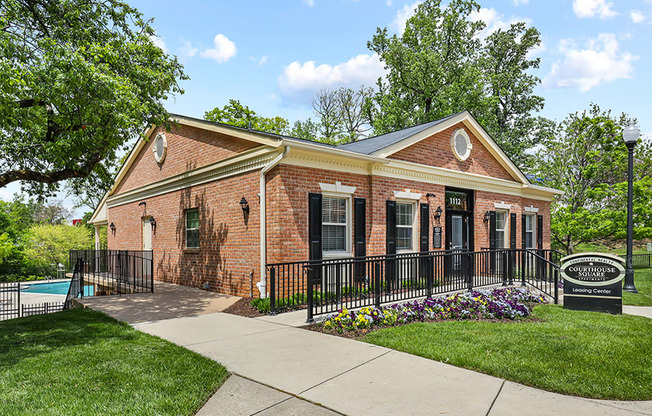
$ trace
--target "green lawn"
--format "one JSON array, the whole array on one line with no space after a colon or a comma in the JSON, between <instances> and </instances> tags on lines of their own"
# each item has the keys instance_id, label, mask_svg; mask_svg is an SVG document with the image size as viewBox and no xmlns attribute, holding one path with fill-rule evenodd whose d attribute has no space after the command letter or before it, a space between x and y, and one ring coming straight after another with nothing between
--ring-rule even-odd
<instances>
[{"instance_id":1,"label":"green lawn","mask_svg":"<svg viewBox=\"0 0 652 416\"><path fill-rule=\"evenodd\" d=\"M541 320L510 323L471 321L452 321L432 323L417 323L374 331L363 337L364 341L503 378L550 391L587 397L626 400L652 400L652 320L644 317L624 315L618 316L589 312L570 311L554 305L542 305L534 308L534 316Z\"/></svg>"},{"instance_id":2,"label":"green lawn","mask_svg":"<svg viewBox=\"0 0 652 416\"><path fill-rule=\"evenodd\" d=\"M634 283L639 293L635 294L623 291L623 304L639 306L652 306L652 268L647 268L643 269L635 269Z\"/></svg>"},{"instance_id":3,"label":"green lawn","mask_svg":"<svg viewBox=\"0 0 652 416\"><path fill-rule=\"evenodd\" d=\"M0 322L0 415L190 415L195 413L228 376L226 369L212 360L156 337L140 332L101 313L85 309L75 309L54 314L35 316Z\"/></svg>"}]
</instances>

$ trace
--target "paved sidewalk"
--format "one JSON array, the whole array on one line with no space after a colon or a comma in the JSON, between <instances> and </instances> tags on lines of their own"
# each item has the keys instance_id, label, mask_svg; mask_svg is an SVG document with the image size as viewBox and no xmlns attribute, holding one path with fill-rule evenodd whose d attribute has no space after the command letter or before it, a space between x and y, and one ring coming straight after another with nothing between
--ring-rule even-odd
<instances>
[{"instance_id":1,"label":"paved sidewalk","mask_svg":"<svg viewBox=\"0 0 652 416\"><path fill-rule=\"evenodd\" d=\"M652 319L652 307L650 306L637 306L623 305L623 313L626 314L642 316Z\"/></svg>"},{"instance_id":2,"label":"paved sidewalk","mask_svg":"<svg viewBox=\"0 0 652 416\"><path fill-rule=\"evenodd\" d=\"M200 353L221 363L239 378L233 378L208 402L200 414L238 415L251 414L318 414L330 415L334 412L349 415L458 415L462 416L513 415L631 416L652 415L652 402L623 402L583 399L538 390L490 376L365 343L296 328L286 324L219 313L135 324L135 328L166 339ZM254 408L245 404L253 401Z\"/></svg>"}]
</instances>

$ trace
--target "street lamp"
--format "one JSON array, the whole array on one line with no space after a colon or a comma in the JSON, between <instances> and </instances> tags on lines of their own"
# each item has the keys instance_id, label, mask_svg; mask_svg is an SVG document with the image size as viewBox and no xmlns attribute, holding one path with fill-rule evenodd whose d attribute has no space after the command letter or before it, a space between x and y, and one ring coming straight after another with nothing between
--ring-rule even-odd
<instances>
[{"instance_id":1,"label":"street lamp","mask_svg":"<svg viewBox=\"0 0 652 416\"><path fill-rule=\"evenodd\" d=\"M625 282L622 290L634 293L638 293L634 283L634 273L632 265L633 226L633 151L638 139L640 135L640 131L632 120L627 128L623 129L623 138L628 150L628 185L627 220L627 243L626 266Z\"/></svg>"}]
</instances>

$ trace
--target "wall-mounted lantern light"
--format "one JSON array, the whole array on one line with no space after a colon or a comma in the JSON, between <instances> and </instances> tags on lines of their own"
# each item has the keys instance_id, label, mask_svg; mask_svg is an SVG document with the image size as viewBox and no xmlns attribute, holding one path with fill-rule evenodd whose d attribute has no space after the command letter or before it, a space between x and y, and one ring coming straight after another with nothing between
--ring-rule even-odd
<instances>
[{"instance_id":1,"label":"wall-mounted lantern light","mask_svg":"<svg viewBox=\"0 0 652 416\"><path fill-rule=\"evenodd\" d=\"M441 207L442 206L438 206L435 212L435 214L434 218L437 220L439 220L443 211Z\"/></svg>"},{"instance_id":2,"label":"wall-mounted lantern light","mask_svg":"<svg viewBox=\"0 0 652 416\"><path fill-rule=\"evenodd\" d=\"M426 196L427 198L431 197L435 197L436 195L433 193L427 193Z\"/></svg>"},{"instance_id":3,"label":"wall-mounted lantern light","mask_svg":"<svg viewBox=\"0 0 652 416\"><path fill-rule=\"evenodd\" d=\"M250 210L248 202L244 196L243 196L241 200L240 201L240 205L242 209L243 213L243 214L248 215Z\"/></svg>"},{"instance_id":4,"label":"wall-mounted lantern light","mask_svg":"<svg viewBox=\"0 0 652 416\"><path fill-rule=\"evenodd\" d=\"M488 211L486 211L484 215L483 222L487 223L490 219L490 212Z\"/></svg>"},{"instance_id":5,"label":"wall-mounted lantern light","mask_svg":"<svg viewBox=\"0 0 652 416\"><path fill-rule=\"evenodd\" d=\"M143 201L139 203L138 206L142 206L145 205L146 207L146 201Z\"/></svg>"},{"instance_id":6,"label":"wall-mounted lantern light","mask_svg":"<svg viewBox=\"0 0 652 416\"><path fill-rule=\"evenodd\" d=\"M112 222L109 227L111 230L113 234L114 232L114 235L116 231L116 227L114 223Z\"/></svg>"},{"instance_id":7,"label":"wall-mounted lantern light","mask_svg":"<svg viewBox=\"0 0 652 416\"><path fill-rule=\"evenodd\" d=\"M149 222L152 228L155 230L157 225L156 221L154 217L150 217L149 220Z\"/></svg>"}]
</instances>

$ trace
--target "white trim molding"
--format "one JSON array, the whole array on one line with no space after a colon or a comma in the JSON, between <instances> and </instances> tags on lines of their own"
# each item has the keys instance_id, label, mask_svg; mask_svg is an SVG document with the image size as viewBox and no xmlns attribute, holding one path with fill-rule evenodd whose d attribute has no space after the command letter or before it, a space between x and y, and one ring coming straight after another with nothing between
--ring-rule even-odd
<instances>
[{"instance_id":1,"label":"white trim molding","mask_svg":"<svg viewBox=\"0 0 652 416\"><path fill-rule=\"evenodd\" d=\"M328 192L340 194L353 194L357 188L353 186L347 186L336 180L335 184L318 183L323 193L324 192Z\"/></svg>"},{"instance_id":2,"label":"white trim molding","mask_svg":"<svg viewBox=\"0 0 652 416\"><path fill-rule=\"evenodd\" d=\"M533 213L537 213L539 212L539 208L536 208L532 206L528 207L526 207L528 206L524 207L524 211L527 212Z\"/></svg>"},{"instance_id":3,"label":"white trim molding","mask_svg":"<svg viewBox=\"0 0 652 416\"><path fill-rule=\"evenodd\" d=\"M509 211L511 208L511 204L505 204L504 201L501 201L501 203L495 202L494 201L494 205L495 209L500 209Z\"/></svg>"},{"instance_id":4,"label":"white trim molding","mask_svg":"<svg viewBox=\"0 0 652 416\"><path fill-rule=\"evenodd\" d=\"M454 155L459 161L463 162L467 160L471 153L473 146L469 137L465 130L462 128L455 130L451 136L451 140L450 145L451 145L451 149ZM464 141L465 139L466 150L464 154L459 153L456 144L459 135Z\"/></svg>"},{"instance_id":5,"label":"white trim molding","mask_svg":"<svg viewBox=\"0 0 652 416\"><path fill-rule=\"evenodd\" d=\"M418 193L411 192L411 190L407 189L404 191L393 191L395 198L399 199L414 200L420 200L422 194Z\"/></svg>"}]
</instances>

